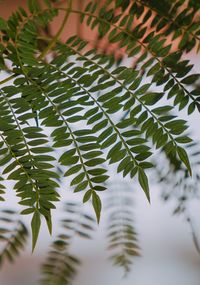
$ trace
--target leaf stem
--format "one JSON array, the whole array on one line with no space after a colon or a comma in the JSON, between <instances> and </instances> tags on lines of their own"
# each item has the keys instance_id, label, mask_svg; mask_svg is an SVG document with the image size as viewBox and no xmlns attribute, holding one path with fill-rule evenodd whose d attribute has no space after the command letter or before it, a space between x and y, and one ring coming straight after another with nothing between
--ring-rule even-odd
<instances>
[{"instance_id":1,"label":"leaf stem","mask_svg":"<svg viewBox=\"0 0 200 285\"><path fill-rule=\"evenodd\" d=\"M14 74L6 78L1 81L0 80L0 85L1 85L8 82L9 81L13 79L18 75Z\"/></svg>"},{"instance_id":2,"label":"leaf stem","mask_svg":"<svg viewBox=\"0 0 200 285\"><path fill-rule=\"evenodd\" d=\"M66 9L66 13L62 23L60 27L60 28L55 36L48 45L42 52L39 56L38 59L39 60L43 58L48 52L50 50L51 50L54 45L55 45L63 31L66 23L69 17L71 11L72 5L72 0L68 0L67 3L68 1L68 8Z\"/></svg>"}]
</instances>

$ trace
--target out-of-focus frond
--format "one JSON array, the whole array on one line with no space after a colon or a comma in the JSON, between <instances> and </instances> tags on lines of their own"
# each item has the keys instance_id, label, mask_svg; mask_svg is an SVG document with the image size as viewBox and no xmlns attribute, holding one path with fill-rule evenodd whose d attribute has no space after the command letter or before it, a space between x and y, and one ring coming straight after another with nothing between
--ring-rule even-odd
<instances>
[{"instance_id":1,"label":"out-of-focus frond","mask_svg":"<svg viewBox=\"0 0 200 285\"><path fill-rule=\"evenodd\" d=\"M0 265L1 265L7 260L12 263L25 247L26 245L28 235L28 231L25 225L19 218L19 217L15 211L9 210L1 210L0 215L0 220L1 224L0 231Z\"/></svg>"},{"instance_id":2,"label":"out-of-focus frond","mask_svg":"<svg viewBox=\"0 0 200 285\"><path fill-rule=\"evenodd\" d=\"M71 251L71 246L73 242L75 237L79 237L83 238L90 239L95 228L95 219L89 214L85 211L79 203L71 203L67 202L64 207L64 215L66 218L62 219L62 230L61 232L52 244L47 257L42 267L42 277L40 281L40 285L68 285L72 284L72 281L76 275L79 264L80 266L80 261Z\"/></svg>"},{"instance_id":3,"label":"out-of-focus frond","mask_svg":"<svg viewBox=\"0 0 200 285\"><path fill-rule=\"evenodd\" d=\"M187 146L188 153L191 159L191 165L193 169L193 175L192 180L186 169L182 168L180 160L176 156L172 156L168 154L166 158L166 153L160 154L155 168L158 179L158 183L162 186L162 190L161 194L164 201L170 200L174 200L176 204L174 211L174 214L179 214L183 215L184 219L188 222L190 226L194 244L198 252L200 253L199 244L199 240L194 226L193 219L188 206L193 200L198 200L200 197L200 191L199 187L200 179L200 159L199 142L190 142ZM188 142L188 138L182 138L182 142ZM160 165L165 165L165 167L160 168Z\"/></svg>"},{"instance_id":4,"label":"out-of-focus frond","mask_svg":"<svg viewBox=\"0 0 200 285\"><path fill-rule=\"evenodd\" d=\"M111 253L110 259L112 260L114 264L119 266L124 269L125 273L129 272L134 261L135 257L140 256L140 249L138 244L137 235L134 224L133 211L133 193L131 193L130 187L128 184L121 182L115 182L113 186L113 190L111 190L107 200L107 210L108 214L107 231L107 237L109 245L108 248Z\"/></svg>"}]
</instances>

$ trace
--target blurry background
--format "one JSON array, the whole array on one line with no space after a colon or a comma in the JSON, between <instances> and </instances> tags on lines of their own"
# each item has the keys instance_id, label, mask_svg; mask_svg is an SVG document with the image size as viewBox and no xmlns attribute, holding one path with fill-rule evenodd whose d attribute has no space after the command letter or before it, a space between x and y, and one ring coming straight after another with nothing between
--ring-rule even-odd
<instances>
[{"instance_id":1,"label":"blurry background","mask_svg":"<svg viewBox=\"0 0 200 285\"><path fill-rule=\"evenodd\" d=\"M108 259L109 254L106 248L107 247L106 232L105 228L106 214L103 215L101 224L97 228L93 240L82 240L75 238L72 249L73 253L79 256L82 262L79 272L73 285L105 285L109 284L122 285L158 285L200 285L200 256L195 248L192 240L191 229L183 216L172 216L177 201L171 201L165 204L160 198L162 191L162 186L156 184L153 177L151 180L151 205L149 205L139 187L129 182L124 183L120 177L113 177L113 181L118 182L112 184L113 189L118 186L127 188L127 184L134 197L134 213L135 227L138 233L139 244L141 248L141 257L135 259L131 272L125 278L122 270L117 267L114 267ZM0 274L0 285L38 285L37 281L39 277L39 269L40 265L44 259L49 244L52 239L48 234L44 225L41 232L36 251L32 256L30 244L27 249L13 265L5 264ZM191 201L188 210L192 218L196 234L200 238L200 224L199 220L200 210L200 201ZM90 37L95 40L95 34L87 34L87 30L79 30L76 24L77 20L76 16L72 16L63 34L63 39L67 38L69 34L81 32L84 37ZM188 118L185 112L181 112L182 117L189 121L190 129L194 138L200 140L199 122L200 123L199 115L195 113ZM8 17L12 10L19 5L24 6L26 1L5 0L0 5L0 17ZM66 182L62 187L62 193L66 201L79 199L78 195L70 192L69 186ZM200 73L200 58L194 53L188 56L195 65L195 71ZM54 213L54 234L55 236L59 228L57 222L60 218L59 206ZM16 199L11 189L7 197L7 205L12 207ZM57 29L62 18L61 14L52 26L50 31L53 35ZM73 5L84 5L83 1L74 1ZM5 74L1 74L0 79L4 78ZM88 204L86 210L90 211ZM163 168L163 164L159 167Z\"/></svg>"}]
</instances>

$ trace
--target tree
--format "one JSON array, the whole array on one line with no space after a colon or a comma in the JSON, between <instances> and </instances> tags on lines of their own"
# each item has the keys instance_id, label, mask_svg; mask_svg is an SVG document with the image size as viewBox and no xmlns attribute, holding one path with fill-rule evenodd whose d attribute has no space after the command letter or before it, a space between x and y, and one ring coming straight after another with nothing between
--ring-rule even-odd
<instances>
[{"instance_id":1,"label":"tree","mask_svg":"<svg viewBox=\"0 0 200 285\"><path fill-rule=\"evenodd\" d=\"M63 200L59 193L60 179L66 177L71 180L71 185L75 193L81 191L84 204L91 200L99 224L102 205L101 200L101 192L106 190L111 175L108 170L114 165L116 173L124 177L129 176L134 182L138 181L148 200L150 201L148 174L150 168L156 169L159 160L155 153L157 149L169 163L169 168L172 178L169 182L184 188L194 171L194 179L199 180L198 170L193 170L186 150L196 147L187 133L187 121L180 119L180 111L185 108L189 114L200 111L199 74L193 73L193 66L189 60L183 59L183 55L191 51L200 52L200 30L199 13L200 5L195 1L178 0L168 1L119 0L89 1L86 6L79 10L74 9L72 0L66 1L66 8L60 8L49 0L44 0L42 9L37 0L28 0L28 12L21 7L6 21L0 17L1 54L0 68L9 75L1 81L0 112L0 136L1 198L3 204L6 189L4 181L15 180L14 189L23 209L21 215L31 215L32 245L34 251L40 229L42 216L46 222L50 233L52 232L51 213L58 201ZM57 261L62 268L60 278L52 284L67 284L66 275L71 279L75 272L74 267L78 262L76 258L68 255L69 234L62 234L53 244L53 249L50 253L49 261L44 267L44 273L48 276L41 284L49 284L49 277L52 272L51 263ZM76 34L62 43L60 37L69 17L74 14L79 14L80 25L87 25L89 29L96 31L97 36L94 42L88 42ZM131 256L138 255L138 247L135 241L135 235L132 218L128 211L125 233L127 234L126 253ZM44 32L60 11L65 11L65 16L61 26L55 36ZM27 230L21 225L20 237L8 250L6 246L3 256L12 256L15 251L23 245ZM120 58L99 47L98 43L103 39L123 54ZM128 269L129 262L122 254L115 256L115 262ZM86 214L85 229L92 229L93 219ZM111 234L111 241L117 246L118 238ZM64 228L70 229L71 221L64 221ZM87 233L76 228L72 229L87 237ZM62 264L62 254L66 254L66 264ZM78 211L74 205L70 205L72 213ZM162 181L169 177L159 172ZM179 198L182 203L187 197L181 194ZM123 64L123 58L128 58L128 64ZM114 226L118 225L117 216ZM184 206L178 209L184 212Z\"/></svg>"}]
</instances>

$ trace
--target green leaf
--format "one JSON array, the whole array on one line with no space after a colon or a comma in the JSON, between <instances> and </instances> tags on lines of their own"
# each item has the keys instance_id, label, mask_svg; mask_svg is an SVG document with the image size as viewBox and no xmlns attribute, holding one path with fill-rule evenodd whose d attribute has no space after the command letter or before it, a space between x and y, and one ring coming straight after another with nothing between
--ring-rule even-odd
<instances>
[{"instance_id":1,"label":"green leaf","mask_svg":"<svg viewBox=\"0 0 200 285\"><path fill-rule=\"evenodd\" d=\"M183 163L184 163L190 174L192 177L192 172L188 156L186 151L182 148L178 146L177 149L177 150L179 157Z\"/></svg>"},{"instance_id":2,"label":"green leaf","mask_svg":"<svg viewBox=\"0 0 200 285\"><path fill-rule=\"evenodd\" d=\"M7 24L5 20L1 17L0 18L0 30L6 30L7 28Z\"/></svg>"},{"instance_id":3,"label":"green leaf","mask_svg":"<svg viewBox=\"0 0 200 285\"><path fill-rule=\"evenodd\" d=\"M94 208L98 224L100 221L101 209L102 207L100 198L97 193L93 191L92 196L92 200L93 208Z\"/></svg>"},{"instance_id":4,"label":"green leaf","mask_svg":"<svg viewBox=\"0 0 200 285\"><path fill-rule=\"evenodd\" d=\"M147 106L148 105L151 106L155 104L163 97L164 93L148 93L141 97L141 100L143 100Z\"/></svg>"},{"instance_id":5,"label":"green leaf","mask_svg":"<svg viewBox=\"0 0 200 285\"><path fill-rule=\"evenodd\" d=\"M138 89L135 93L137 95L141 95L146 93L151 86L151 84L149 83L147 84L145 84Z\"/></svg>"},{"instance_id":6,"label":"green leaf","mask_svg":"<svg viewBox=\"0 0 200 285\"><path fill-rule=\"evenodd\" d=\"M36 0L28 0L28 7L31 13L33 13L38 10L38 4Z\"/></svg>"},{"instance_id":7,"label":"green leaf","mask_svg":"<svg viewBox=\"0 0 200 285\"><path fill-rule=\"evenodd\" d=\"M41 224L41 220L39 211L36 209L33 215L31 223L32 233L32 252L34 251L38 238L39 233Z\"/></svg>"},{"instance_id":8,"label":"green leaf","mask_svg":"<svg viewBox=\"0 0 200 285\"><path fill-rule=\"evenodd\" d=\"M88 181L84 181L82 182L76 186L75 191L74 189L75 194L77 192L83 191L88 185Z\"/></svg>"},{"instance_id":9,"label":"green leaf","mask_svg":"<svg viewBox=\"0 0 200 285\"><path fill-rule=\"evenodd\" d=\"M21 212L20 214L23 215L27 215L32 213L36 210L33 208L28 208L22 211Z\"/></svg>"},{"instance_id":10,"label":"green leaf","mask_svg":"<svg viewBox=\"0 0 200 285\"><path fill-rule=\"evenodd\" d=\"M83 203L85 203L91 198L93 191L92 190L88 190L85 194L83 198Z\"/></svg>"},{"instance_id":11,"label":"green leaf","mask_svg":"<svg viewBox=\"0 0 200 285\"><path fill-rule=\"evenodd\" d=\"M178 143L183 143L181 144L189 143L193 141L192 139L186 136L182 136L184 137L179 137L175 139Z\"/></svg>"},{"instance_id":12,"label":"green leaf","mask_svg":"<svg viewBox=\"0 0 200 285\"><path fill-rule=\"evenodd\" d=\"M198 74L192 74L194 75L190 75L185 78L181 81L181 83L188 84L188 85L193 84L200 78L200 75Z\"/></svg>"},{"instance_id":13,"label":"green leaf","mask_svg":"<svg viewBox=\"0 0 200 285\"><path fill-rule=\"evenodd\" d=\"M51 215L50 212L48 216L45 216L46 223L48 228L49 234L52 235L52 222Z\"/></svg>"},{"instance_id":14,"label":"green leaf","mask_svg":"<svg viewBox=\"0 0 200 285\"><path fill-rule=\"evenodd\" d=\"M150 197L149 190L148 179L145 173L142 168L139 167L138 170L138 179L141 186L144 191L145 194L149 202L150 202Z\"/></svg>"}]
</instances>

